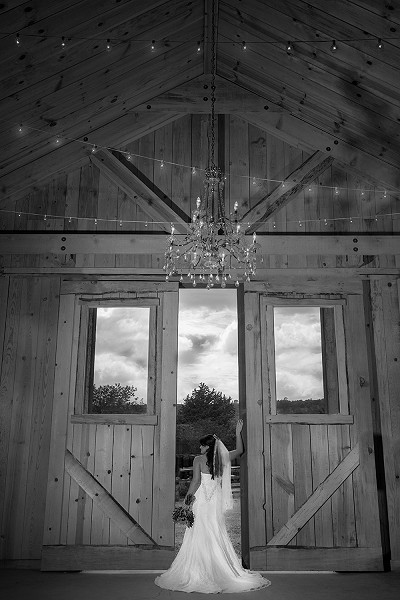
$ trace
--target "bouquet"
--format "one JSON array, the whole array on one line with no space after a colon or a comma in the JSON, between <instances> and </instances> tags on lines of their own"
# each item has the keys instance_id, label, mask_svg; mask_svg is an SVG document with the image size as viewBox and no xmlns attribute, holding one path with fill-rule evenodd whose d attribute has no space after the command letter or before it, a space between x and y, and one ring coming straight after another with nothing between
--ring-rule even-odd
<instances>
[{"instance_id":1,"label":"bouquet","mask_svg":"<svg viewBox=\"0 0 400 600\"><path fill-rule=\"evenodd\" d=\"M172 518L175 523L180 522L184 523L188 527L192 527L194 522L194 516L193 512L190 507L190 504L192 500L192 496L190 494L191 498L187 497L185 501L186 506L176 507L172 514Z\"/></svg>"}]
</instances>

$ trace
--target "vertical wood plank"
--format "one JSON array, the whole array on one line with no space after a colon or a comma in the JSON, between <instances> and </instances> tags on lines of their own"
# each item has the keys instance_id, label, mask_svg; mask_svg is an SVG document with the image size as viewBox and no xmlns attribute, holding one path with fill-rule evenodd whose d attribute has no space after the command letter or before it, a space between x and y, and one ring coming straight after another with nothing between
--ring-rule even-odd
<instances>
[{"instance_id":1,"label":"vertical wood plank","mask_svg":"<svg viewBox=\"0 0 400 600\"><path fill-rule=\"evenodd\" d=\"M24 278L22 286L19 332L15 371L15 380L10 427L10 440L7 465L7 477L3 518L7 525L6 538L7 556L12 559L22 558L22 550L24 515L28 474L30 444L32 433L32 426L33 398L35 382L35 365L39 323L40 300L40 278Z\"/></svg>"},{"instance_id":2,"label":"vertical wood plank","mask_svg":"<svg viewBox=\"0 0 400 600\"><path fill-rule=\"evenodd\" d=\"M96 432L95 469L94 476L102 486L111 493L112 463L113 437L113 426L107 425L97 425ZM92 514L91 543L102 545L106 545L110 543L110 519L95 505L93 505Z\"/></svg>"},{"instance_id":3,"label":"vertical wood plank","mask_svg":"<svg viewBox=\"0 0 400 600\"><path fill-rule=\"evenodd\" d=\"M337 352L337 376L338 386L339 408L340 414L348 414L349 412L348 390L347 369L347 362L345 338L344 328L343 309L342 305L336 305L334 308L335 332L335 336Z\"/></svg>"},{"instance_id":4,"label":"vertical wood plank","mask_svg":"<svg viewBox=\"0 0 400 600\"><path fill-rule=\"evenodd\" d=\"M325 409L327 414L335 414L339 412L339 399L337 353L336 342L334 309L320 307L321 336L322 363L323 371L324 397Z\"/></svg>"},{"instance_id":5,"label":"vertical wood plank","mask_svg":"<svg viewBox=\"0 0 400 600\"><path fill-rule=\"evenodd\" d=\"M333 543L334 547L356 547L357 541L355 522L352 478L348 477L333 495L331 499L332 507ZM350 451L350 439L349 426L341 425L328 425L329 455L330 471L332 472Z\"/></svg>"},{"instance_id":6,"label":"vertical wood plank","mask_svg":"<svg viewBox=\"0 0 400 600\"><path fill-rule=\"evenodd\" d=\"M131 426L125 425L114 425L113 453L113 460L112 473L111 492L113 497L125 510L129 511L130 481L131 473L130 469L131 465L131 442L132 430ZM110 544L127 545L127 538L111 520L110 527Z\"/></svg>"},{"instance_id":7,"label":"vertical wood plank","mask_svg":"<svg viewBox=\"0 0 400 600\"><path fill-rule=\"evenodd\" d=\"M118 226L117 222L118 214L118 187L100 172L99 179L98 202L97 212L98 224L94 226L96 230L105 231L116 231ZM98 254L94 255L94 267L115 267L115 254L109 253L107 254Z\"/></svg>"},{"instance_id":8,"label":"vertical wood plank","mask_svg":"<svg viewBox=\"0 0 400 600\"><path fill-rule=\"evenodd\" d=\"M271 428L271 445L272 467L272 499L273 521L274 534L278 532L281 528L288 520L294 512L293 462L292 435L291 424L274 424Z\"/></svg>"},{"instance_id":9,"label":"vertical wood plank","mask_svg":"<svg viewBox=\"0 0 400 600\"><path fill-rule=\"evenodd\" d=\"M43 538L43 531L46 496L46 487L50 448L51 414L53 395L55 365L54 360L56 347L59 304L59 293L60 281L58 277L41 277L40 282L41 287L40 293L39 323L35 365L35 381L33 397L32 420L32 432L30 441L28 465L28 477L26 487L26 500L24 510L22 543L21 558L36 559L40 558Z\"/></svg>"},{"instance_id":10,"label":"vertical wood plank","mask_svg":"<svg viewBox=\"0 0 400 600\"><path fill-rule=\"evenodd\" d=\"M390 542L391 558L391 567L395 570L400 570L400 541L397 534L400 527L400 454L399 450L400 432L399 381L400 377L399 356L399 325L400 321L398 280L392 277L371 278L371 297L375 354L379 403L379 410L375 409L379 416L380 423L375 424L381 430L376 432L382 439L386 488L387 506L387 516Z\"/></svg>"},{"instance_id":11,"label":"vertical wood plank","mask_svg":"<svg viewBox=\"0 0 400 600\"><path fill-rule=\"evenodd\" d=\"M81 172L79 195L79 200L78 215L80 219L77 224L77 230L95 230L94 218L97 216L98 190L99 180L99 169L91 163L82 167ZM76 256L76 266L83 267L94 267L94 255L90 254L80 254Z\"/></svg>"},{"instance_id":12,"label":"vertical wood plank","mask_svg":"<svg viewBox=\"0 0 400 600\"><path fill-rule=\"evenodd\" d=\"M155 472L154 481L155 496L158 500L153 505L153 539L161 545L174 546L174 530L173 523L170 517L175 501L175 441L176 419L177 369L178 304L178 291L174 292L164 292L161 299L162 309L162 328L163 332L161 356L161 374L162 382L158 432L159 440L155 447L155 454L154 458L158 472Z\"/></svg>"},{"instance_id":13,"label":"vertical wood plank","mask_svg":"<svg viewBox=\"0 0 400 600\"><path fill-rule=\"evenodd\" d=\"M130 484L129 513L141 526L148 534L152 531L153 488L154 439L154 427L148 427L132 426L130 473ZM127 544L133 544L129 539Z\"/></svg>"},{"instance_id":14,"label":"vertical wood plank","mask_svg":"<svg viewBox=\"0 0 400 600\"><path fill-rule=\"evenodd\" d=\"M366 338L362 296L349 294L345 308L345 328L348 362L349 396L350 413L354 415L354 423L350 431L352 448L359 441L360 453L360 467L354 471L353 476L357 538L359 547L379 547L381 543L377 497L371 404ZM368 497L368 502L364 501Z\"/></svg>"},{"instance_id":15,"label":"vertical wood plank","mask_svg":"<svg viewBox=\"0 0 400 600\"><path fill-rule=\"evenodd\" d=\"M312 486L313 484L313 492L318 486L330 473L327 429L327 425L310 425L311 441ZM332 512L331 503L330 498L319 510L315 515L315 543L317 547L331 547L333 543Z\"/></svg>"},{"instance_id":16,"label":"vertical wood plank","mask_svg":"<svg viewBox=\"0 0 400 600\"><path fill-rule=\"evenodd\" d=\"M310 430L310 425L292 424L293 467L294 499L294 511L298 510L309 497L312 493L312 478L311 455ZM300 530L295 539L295 545L311 547L315 546L315 534L314 517Z\"/></svg>"},{"instance_id":17,"label":"vertical wood plank","mask_svg":"<svg viewBox=\"0 0 400 600\"><path fill-rule=\"evenodd\" d=\"M54 386L53 408L50 445L51 449L49 465L46 502L45 523L43 541L44 545L53 544L58 544L60 539L64 474L65 476L64 463L68 424L70 380L75 302L74 295L61 295L60 300L60 308L59 315Z\"/></svg>"},{"instance_id":18,"label":"vertical wood plank","mask_svg":"<svg viewBox=\"0 0 400 600\"><path fill-rule=\"evenodd\" d=\"M246 549L246 542L250 548L257 546L264 546L266 538L266 527L264 506L265 500L265 468L263 456L264 448L263 444L264 420L262 394L261 338L260 323L260 308L259 297L257 293L246 292L244 287L243 322L239 323L244 338L241 342L244 347L244 353L241 377L245 378L245 397L241 399L241 405L245 407L246 427L246 451L245 455L247 475L247 501L249 520L248 542L244 540ZM238 301L238 308L240 316L240 305Z\"/></svg>"}]
</instances>

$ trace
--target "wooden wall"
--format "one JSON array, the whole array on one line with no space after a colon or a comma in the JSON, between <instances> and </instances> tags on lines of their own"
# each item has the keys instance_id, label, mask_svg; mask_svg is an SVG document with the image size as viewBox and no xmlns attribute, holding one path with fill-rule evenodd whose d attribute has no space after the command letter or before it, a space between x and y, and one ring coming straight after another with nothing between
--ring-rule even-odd
<instances>
[{"instance_id":1,"label":"wooden wall","mask_svg":"<svg viewBox=\"0 0 400 600\"><path fill-rule=\"evenodd\" d=\"M59 303L59 277L31 275L27 276L0 276L0 346L2 350L0 396L0 487L1 557L20 560L39 559L43 536L43 525L50 438L50 429ZM264 268L319 268L359 266L368 263L368 268L376 268L377 278L372 280L370 294L374 329L372 359L376 369L379 406L377 413L377 432L381 437L385 468L385 479L391 536L392 566L400 565L400 539L394 532L399 531L400 497L400 475L398 471L400 440L399 393L399 315L398 258L391 256L368 257L280 255L265 257ZM3 201L2 207L16 212L0 213L0 230L75 231L102 231L161 230L161 225L153 223L137 205L93 164L89 162L74 171L63 173L15 202ZM319 179L317 183L282 210L260 231L283 232L398 232L400 221L393 213L399 212L399 199L370 189L370 185L332 166ZM275 187L275 183L260 183L256 178L284 179L307 158L306 154L235 116L220 115L218 161L221 167L232 174L226 180L226 204L231 207L236 199L246 210ZM131 144L127 149L133 153L186 165L207 166L207 115L188 115ZM74 268L89 267L140 267L144 269L161 269L163 262L163 255L61 255L46 253L40 255L0 255L0 267L35 269L39 267ZM163 165L146 158L133 158L132 162L164 193L189 214L202 187L202 175L180 166ZM338 196L324 185L345 187ZM383 280L381 268L390 268L394 274ZM361 219L328 221L326 226L323 219L361 217ZM147 220L149 224L126 224L126 220ZM93 222L95 218L116 219L112 222ZM375 221L376 213L393 215ZM313 222L298 224L308 218ZM354 189L365 188L364 194Z\"/></svg>"},{"instance_id":2,"label":"wooden wall","mask_svg":"<svg viewBox=\"0 0 400 600\"><path fill-rule=\"evenodd\" d=\"M120 189L93 164L89 163L69 173L62 173L38 189L16 201L4 200L1 207L17 213L0 213L0 229L19 230L111 231L122 232L142 230L147 231L169 229L168 225L155 224L135 202L135 193L130 197ZM399 230L400 219L393 213L400 212L400 200L395 196L373 188L370 184L346 173L333 164L314 183L261 227L258 231L307 233L324 232L390 232ZM225 185L226 209L230 210L237 199L242 214L275 188L279 183L262 181L258 178L284 180L307 159L307 154L234 115L219 115L218 130L219 136L216 157L218 164L227 174ZM185 116L126 146L126 151L132 152L132 161L152 184L188 214L195 208L195 202L203 187L204 172L198 171L193 175L189 166L205 168L207 161L207 115L194 115ZM13 258L12 266L56 266L61 265L83 267L162 267L163 257L159 255L143 256L111 255L89 256L48 255ZM365 257L327 256L281 256L264 257L264 267L336 267L361 266ZM393 256L367 257L369 267L391 267L396 264ZM174 163L161 166L160 159ZM7 266L11 264L9 258L2 261ZM339 187L339 194L335 194L334 186ZM388 216L375 219L375 214ZM28 216L24 212L39 213ZM126 223L130 220L143 223ZM115 219L109 222L100 219Z\"/></svg>"},{"instance_id":3,"label":"wooden wall","mask_svg":"<svg viewBox=\"0 0 400 600\"><path fill-rule=\"evenodd\" d=\"M1 558L33 560L40 559L43 536L43 530L52 410L60 283L58 277L1 277L0 282L0 345L2 352L0 379L0 488Z\"/></svg>"}]
</instances>

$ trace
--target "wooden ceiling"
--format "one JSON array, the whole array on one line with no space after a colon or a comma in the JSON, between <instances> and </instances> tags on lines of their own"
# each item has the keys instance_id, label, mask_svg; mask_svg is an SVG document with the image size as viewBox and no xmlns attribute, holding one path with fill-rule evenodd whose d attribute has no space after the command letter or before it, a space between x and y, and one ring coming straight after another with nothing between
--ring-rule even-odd
<instances>
[{"instance_id":1,"label":"wooden ceiling","mask_svg":"<svg viewBox=\"0 0 400 600\"><path fill-rule=\"evenodd\" d=\"M130 142L190 112L209 112L211 0L32 0L5 0L0 6L0 119L1 137L0 190L3 198L15 197L60 171L67 171L90 159L92 145L122 149ZM216 111L222 113L236 112L245 119L295 146L311 152L319 151L334 157L338 164L393 191L400 189L400 2L373 0L286 0L278 3L274 0L219 0L216 7L218 27ZM293 45L292 53L285 51L289 39ZM331 52L332 40L336 40L338 50ZM383 48L378 48L378 37L383 40ZM108 38L113 48L105 50ZM66 47L60 47L64 35Z\"/></svg>"}]
</instances>

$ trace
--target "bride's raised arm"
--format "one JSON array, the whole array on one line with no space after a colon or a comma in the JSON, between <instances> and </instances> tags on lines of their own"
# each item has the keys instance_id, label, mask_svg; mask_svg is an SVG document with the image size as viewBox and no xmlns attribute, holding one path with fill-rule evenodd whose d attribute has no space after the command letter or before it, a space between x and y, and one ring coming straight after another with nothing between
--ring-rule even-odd
<instances>
[{"instance_id":1,"label":"bride's raised arm","mask_svg":"<svg viewBox=\"0 0 400 600\"><path fill-rule=\"evenodd\" d=\"M229 456L231 461L236 458L241 456L242 455L244 451L244 447L241 433L243 428L243 421L244 420L240 419L237 421L236 428L236 449L229 452Z\"/></svg>"}]
</instances>

